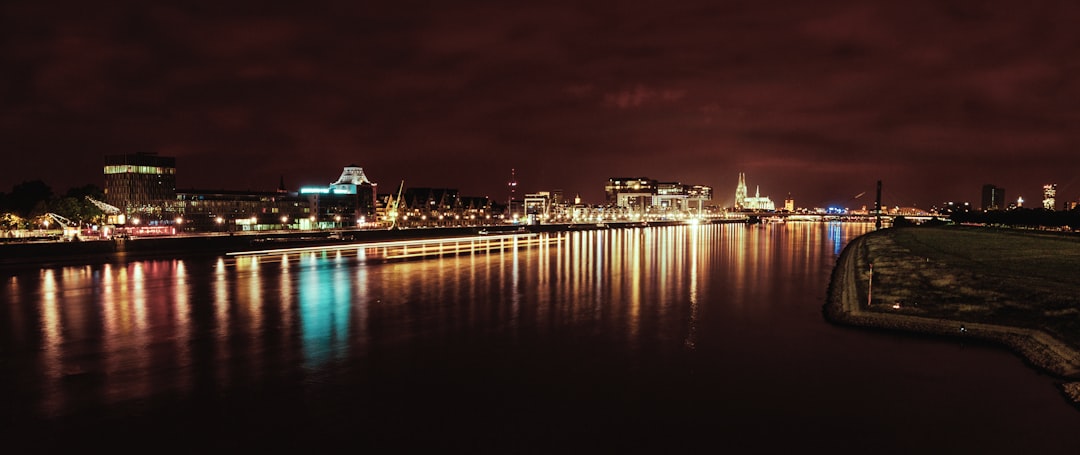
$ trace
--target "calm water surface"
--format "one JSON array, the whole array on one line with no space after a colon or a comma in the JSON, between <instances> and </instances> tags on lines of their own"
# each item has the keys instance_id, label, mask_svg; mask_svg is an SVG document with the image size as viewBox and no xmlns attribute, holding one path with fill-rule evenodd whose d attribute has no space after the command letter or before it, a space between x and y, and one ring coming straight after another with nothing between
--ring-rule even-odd
<instances>
[{"instance_id":1,"label":"calm water surface","mask_svg":"<svg viewBox=\"0 0 1080 455\"><path fill-rule=\"evenodd\" d=\"M1080 412L1066 404L1050 378L1028 369L1018 357L998 349L837 327L824 322L821 312L830 272L846 242L873 228L866 224L791 223L765 226L711 225L563 233L557 243L515 251L382 263L347 253L309 253L253 258L177 259L38 269L4 275L0 295L0 367L3 404L0 452L19 453L102 447L114 452L224 452L238 450L321 452L337 447L386 453L440 450L498 453L665 452L689 448L738 453L826 449L842 452L1075 453L1080 444Z\"/></svg>"}]
</instances>

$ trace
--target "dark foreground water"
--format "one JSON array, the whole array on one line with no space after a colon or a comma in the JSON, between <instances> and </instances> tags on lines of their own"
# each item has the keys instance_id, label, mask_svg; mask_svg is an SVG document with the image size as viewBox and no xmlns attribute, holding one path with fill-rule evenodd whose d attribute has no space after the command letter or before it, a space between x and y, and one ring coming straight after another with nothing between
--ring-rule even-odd
<instances>
[{"instance_id":1,"label":"dark foreground water","mask_svg":"<svg viewBox=\"0 0 1080 455\"><path fill-rule=\"evenodd\" d=\"M865 224L791 224L762 226L718 225L630 229L564 234L560 243L513 252L380 263L337 254L309 253L281 257L162 260L34 270L4 276L0 293L1 453L107 450L114 453L336 452L669 453L691 448L708 453L788 452L877 453L1077 453L1080 447L1080 412L1065 403L1051 379L1026 367L1018 357L999 349L831 326L820 314L831 270L844 244L873 227Z\"/></svg>"}]
</instances>

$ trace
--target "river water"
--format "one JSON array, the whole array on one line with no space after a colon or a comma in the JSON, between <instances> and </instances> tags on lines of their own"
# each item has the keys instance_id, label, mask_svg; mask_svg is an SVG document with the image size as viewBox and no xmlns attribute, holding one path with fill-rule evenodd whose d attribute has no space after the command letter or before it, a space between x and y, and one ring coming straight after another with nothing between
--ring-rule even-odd
<instances>
[{"instance_id":1,"label":"river water","mask_svg":"<svg viewBox=\"0 0 1080 455\"><path fill-rule=\"evenodd\" d=\"M1019 357L997 348L833 326L821 313L832 267L846 242L874 228L860 223L792 223L750 226L737 224L616 229L555 234L554 242L513 251L384 262L331 251L260 257L196 257L23 270L4 274L0 294L1 452L18 453L100 448L116 452L217 453L238 450L321 452L336 448L396 453L435 450L479 453L655 453L696 448L709 452L760 453L826 450L843 453L1075 453L1080 444L1080 413L1062 398L1053 379L1028 368Z\"/></svg>"}]
</instances>

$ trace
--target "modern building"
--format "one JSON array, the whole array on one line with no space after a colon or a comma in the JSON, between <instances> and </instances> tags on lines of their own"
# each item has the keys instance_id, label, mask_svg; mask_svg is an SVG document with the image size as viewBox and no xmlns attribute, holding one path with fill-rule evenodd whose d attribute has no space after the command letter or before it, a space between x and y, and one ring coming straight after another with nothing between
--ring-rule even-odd
<instances>
[{"instance_id":1,"label":"modern building","mask_svg":"<svg viewBox=\"0 0 1080 455\"><path fill-rule=\"evenodd\" d=\"M1006 208L1005 197L1005 190L992 184L984 184L982 190L982 202L981 207L983 211L987 211L1002 210Z\"/></svg>"},{"instance_id":2,"label":"modern building","mask_svg":"<svg viewBox=\"0 0 1080 455\"><path fill-rule=\"evenodd\" d=\"M605 187L606 198L608 205L619 207L625 207L642 211L653 205L653 198L658 192L658 181L645 177L611 177Z\"/></svg>"},{"instance_id":3,"label":"modern building","mask_svg":"<svg viewBox=\"0 0 1080 455\"><path fill-rule=\"evenodd\" d=\"M552 209L555 202L551 192L544 191L526 194L523 200L525 215L527 222L531 224L539 222L545 222L552 214Z\"/></svg>"},{"instance_id":4,"label":"modern building","mask_svg":"<svg viewBox=\"0 0 1080 455\"><path fill-rule=\"evenodd\" d=\"M771 211L775 210L775 204L768 196L764 197L760 196L760 187L757 187L754 196L748 196L746 182L744 173L739 173L739 179L736 190L736 197L735 210L750 210Z\"/></svg>"},{"instance_id":5,"label":"modern building","mask_svg":"<svg viewBox=\"0 0 1080 455\"><path fill-rule=\"evenodd\" d=\"M1052 211L1056 209L1056 184L1051 183L1043 186L1043 207L1044 209Z\"/></svg>"},{"instance_id":6,"label":"modern building","mask_svg":"<svg viewBox=\"0 0 1080 455\"><path fill-rule=\"evenodd\" d=\"M221 190L190 190L177 190L176 197L179 207L176 223L180 229L198 231L243 231L297 228L309 229L313 227L311 199L293 192L287 192L282 190L266 192Z\"/></svg>"},{"instance_id":7,"label":"modern building","mask_svg":"<svg viewBox=\"0 0 1080 455\"><path fill-rule=\"evenodd\" d=\"M627 209L641 213L652 210L661 211L685 211L704 208L705 201L712 200L712 188L704 185L690 185L677 182L661 182L645 177L631 177L629 178L611 178L605 188L608 205Z\"/></svg>"},{"instance_id":8,"label":"modern building","mask_svg":"<svg viewBox=\"0 0 1080 455\"><path fill-rule=\"evenodd\" d=\"M176 183L176 161L174 157L159 156L153 153L105 155L104 176L105 202L120 209L125 218L141 217L148 220L170 218L175 215Z\"/></svg>"}]
</instances>

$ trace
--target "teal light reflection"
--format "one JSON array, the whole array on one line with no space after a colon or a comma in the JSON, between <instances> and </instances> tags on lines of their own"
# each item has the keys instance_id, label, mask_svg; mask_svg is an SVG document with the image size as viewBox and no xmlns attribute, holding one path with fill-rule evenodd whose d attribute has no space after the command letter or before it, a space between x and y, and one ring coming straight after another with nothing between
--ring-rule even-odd
<instances>
[{"instance_id":1,"label":"teal light reflection","mask_svg":"<svg viewBox=\"0 0 1080 455\"><path fill-rule=\"evenodd\" d=\"M299 282L299 305L300 311L302 348L305 367L311 369L318 368L331 361L343 359L348 352L348 337L351 291L351 280L346 266L322 259L312 259L313 263L302 270Z\"/></svg>"}]
</instances>

